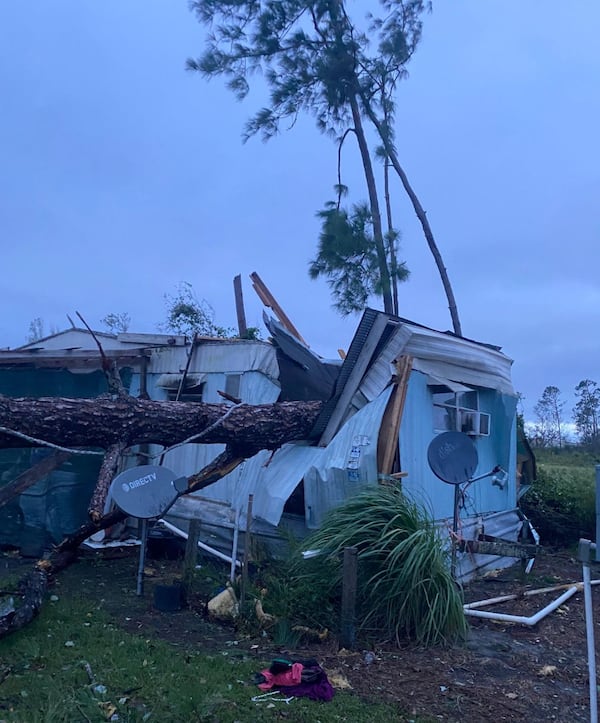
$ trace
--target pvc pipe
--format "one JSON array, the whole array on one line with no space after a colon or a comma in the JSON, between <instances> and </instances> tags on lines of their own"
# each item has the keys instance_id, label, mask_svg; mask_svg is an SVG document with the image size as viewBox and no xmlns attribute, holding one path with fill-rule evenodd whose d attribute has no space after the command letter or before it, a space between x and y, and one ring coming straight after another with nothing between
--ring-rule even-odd
<instances>
[{"instance_id":1,"label":"pvc pipe","mask_svg":"<svg viewBox=\"0 0 600 723\"><path fill-rule=\"evenodd\" d=\"M200 541L197 542L198 546L210 554L226 562L233 563L233 558L224 554ZM163 519L159 519L158 522L177 535L187 540L189 536L187 533ZM235 565L240 567L241 563L237 560L235 560Z\"/></svg>"},{"instance_id":2,"label":"pvc pipe","mask_svg":"<svg viewBox=\"0 0 600 723\"><path fill-rule=\"evenodd\" d=\"M232 546L232 554L230 576L230 580L233 584L235 576L235 566L234 559L237 563L237 552L238 546L239 532L240 510L238 509L236 513L234 525L233 537Z\"/></svg>"},{"instance_id":3,"label":"pvc pipe","mask_svg":"<svg viewBox=\"0 0 600 723\"><path fill-rule=\"evenodd\" d=\"M588 665L589 679L590 715L590 723L597 723L598 719L597 700L596 661L594 634L593 612L592 601L592 588L590 565L585 563L583 565L583 582L585 609L586 633Z\"/></svg>"},{"instance_id":4,"label":"pvc pipe","mask_svg":"<svg viewBox=\"0 0 600 723\"><path fill-rule=\"evenodd\" d=\"M576 593L582 587L580 582L569 589L551 603L534 615L530 617L490 612L473 609L464 608L464 613L470 616L506 622L519 623L529 626L533 626L557 608Z\"/></svg>"},{"instance_id":5,"label":"pvc pipe","mask_svg":"<svg viewBox=\"0 0 600 723\"><path fill-rule=\"evenodd\" d=\"M577 582L573 582L539 589L529 590L522 593L511 594L474 602L463 605L465 610L469 610L482 607L513 600L523 597L528 597L574 587L578 587L578 590L582 589L583 583ZM590 582L591 585L595 585L600 584L600 580L595 580Z\"/></svg>"}]
</instances>

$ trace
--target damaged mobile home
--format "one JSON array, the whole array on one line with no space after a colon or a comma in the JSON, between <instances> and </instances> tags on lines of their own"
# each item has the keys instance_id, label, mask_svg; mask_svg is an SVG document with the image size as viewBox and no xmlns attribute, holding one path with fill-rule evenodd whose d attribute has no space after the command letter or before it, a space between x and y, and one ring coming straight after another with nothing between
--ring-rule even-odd
<instances>
[{"instance_id":1,"label":"damaged mobile home","mask_svg":"<svg viewBox=\"0 0 600 723\"><path fill-rule=\"evenodd\" d=\"M130 393L155 399L221 403L223 391L232 403L258 404L294 400L323 400L324 407L308 439L255 455L199 494L182 496L169 511L167 521L183 529L193 517L201 521L201 541L231 555L233 537L247 527L248 501L252 497L251 531L268 545L279 540L282 528L300 537L321 525L327 512L368 485L399 483L407 493L423 503L442 525L451 524L454 510L454 487L440 481L427 466L427 449L432 439L441 432L455 430L470 435L479 456L477 475L498 466L508 473L499 478L490 476L471 485L464 499L459 534L466 540L481 532L507 540L516 540L523 524L517 505L516 395L511 384L511 360L496 347L435 330L368 308L364 313L344 360L324 361L278 320L265 318L271 341L197 338L192 342L181 336L153 334L99 334L106 355L117 362ZM98 366L98 350L87 330L71 329L15 350L0 352L0 393L12 396L94 396L104 391ZM78 470L74 461L70 469L61 469L20 496L22 528L46 527L55 539L69 533L81 522L84 505L65 515L66 490L83 472L91 478L79 492L87 503L96 479L90 470ZM161 448L140 448L129 459L131 465L152 459L181 475L190 475L203 468L222 451L222 446L191 443L162 454ZM499 566L498 557L463 555L458 564L463 577L486 565Z\"/></svg>"}]
</instances>

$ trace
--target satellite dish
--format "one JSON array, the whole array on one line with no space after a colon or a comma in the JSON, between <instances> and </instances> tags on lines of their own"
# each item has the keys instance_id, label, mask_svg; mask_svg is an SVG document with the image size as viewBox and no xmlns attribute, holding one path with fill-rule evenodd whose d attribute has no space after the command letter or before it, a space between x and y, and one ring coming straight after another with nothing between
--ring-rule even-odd
<instances>
[{"instance_id":1,"label":"satellite dish","mask_svg":"<svg viewBox=\"0 0 600 723\"><path fill-rule=\"evenodd\" d=\"M427 457L430 468L437 477L448 484L459 485L470 480L473 476L478 464L478 455L474 444L470 438L465 434L453 431L440 434L433 439L428 448Z\"/></svg>"},{"instance_id":2,"label":"satellite dish","mask_svg":"<svg viewBox=\"0 0 600 723\"><path fill-rule=\"evenodd\" d=\"M143 465L126 470L113 479L110 489L110 494L118 507L128 515L142 519L148 519L161 516L168 510L178 497L187 487L187 478L177 478L176 474L163 466Z\"/></svg>"}]
</instances>

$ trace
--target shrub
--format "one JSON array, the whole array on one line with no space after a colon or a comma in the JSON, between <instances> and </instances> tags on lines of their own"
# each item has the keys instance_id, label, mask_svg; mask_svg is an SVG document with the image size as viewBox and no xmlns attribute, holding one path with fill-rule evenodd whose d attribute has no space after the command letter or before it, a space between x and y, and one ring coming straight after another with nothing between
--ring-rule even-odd
<instances>
[{"instance_id":1,"label":"shrub","mask_svg":"<svg viewBox=\"0 0 600 723\"><path fill-rule=\"evenodd\" d=\"M297 540L288 535L281 541L287 552L285 558L264 559L256 571L249 594L249 607L251 611L247 616L247 622L255 620L254 607L257 598L263 599L265 611L274 616L278 623L270 630L276 644L295 647L294 639L300 636L293 630L298 626L303 626L311 629L336 631L339 623L339 590L334 580L338 562L319 558L304 561L301 556L302 548Z\"/></svg>"},{"instance_id":2,"label":"shrub","mask_svg":"<svg viewBox=\"0 0 600 723\"><path fill-rule=\"evenodd\" d=\"M320 549L324 555L310 562L317 563L305 568L299 567L295 578L296 584L301 580L308 589L329 590L329 599L341 590L341 558L344 548L352 546L358 548L358 578L357 603L360 628L363 632L394 639L399 643L404 638L425 645L448 643L464 636L466 627L461 594L450 573L448 556L431 517L424 508L406 498L399 489L388 486L375 486L354 497L328 515L321 529L304 541L304 549Z\"/></svg>"},{"instance_id":3,"label":"shrub","mask_svg":"<svg viewBox=\"0 0 600 723\"><path fill-rule=\"evenodd\" d=\"M595 539L595 484L593 467L564 466L540 464L537 471L537 480L521 500L521 507L540 535L543 544L552 545L569 545L581 538Z\"/></svg>"}]
</instances>

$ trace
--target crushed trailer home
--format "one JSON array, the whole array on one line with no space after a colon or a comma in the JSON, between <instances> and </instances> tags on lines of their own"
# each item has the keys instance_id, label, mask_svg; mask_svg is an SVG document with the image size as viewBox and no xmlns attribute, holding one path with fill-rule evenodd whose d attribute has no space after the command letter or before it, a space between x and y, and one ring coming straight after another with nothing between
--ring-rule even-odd
<instances>
[{"instance_id":1,"label":"crushed trailer home","mask_svg":"<svg viewBox=\"0 0 600 723\"><path fill-rule=\"evenodd\" d=\"M191 343L182 336L132 334L104 335L100 338L107 353L116 359L132 396L147 395L153 399L179 399L191 402L222 402L221 391L230 399L252 404L289 400L322 400L325 404L309 438L248 459L222 479L198 493L181 497L169 511L167 521L184 530L192 517L201 520L201 541L230 555L235 532L246 530L249 498L252 494L251 532L269 547L279 544L282 529L301 537L321 525L327 512L368 485L383 483L401 484L406 493L423 503L442 526L451 526L454 509L454 488L438 480L427 464L427 449L432 439L443 431L465 431L475 444L479 458L478 475L499 466L508 473L501 478L492 475L470 485L464 497L459 534L469 540L481 533L511 541L517 540L524 520L517 509L517 468L516 397L511 382L511 361L499 348L435 330L378 311L366 309L343 361L323 360L276 319L265 318L271 341L200 338ZM70 396L92 396L88 390L98 357L96 344L87 331L73 329L17 350L0 352L0 393L12 395L62 394L59 388L68 388ZM161 448L137 450L181 475L190 475L203 468L223 450L222 446L193 443L171 450L161 460ZM513 560L465 553L459 555L457 574L465 579L486 566L497 567ZM25 525L43 525L41 513L29 520L25 509ZM50 389L49 371L55 372L56 391Z\"/></svg>"}]
</instances>

